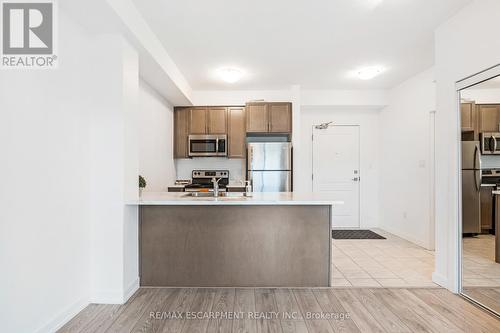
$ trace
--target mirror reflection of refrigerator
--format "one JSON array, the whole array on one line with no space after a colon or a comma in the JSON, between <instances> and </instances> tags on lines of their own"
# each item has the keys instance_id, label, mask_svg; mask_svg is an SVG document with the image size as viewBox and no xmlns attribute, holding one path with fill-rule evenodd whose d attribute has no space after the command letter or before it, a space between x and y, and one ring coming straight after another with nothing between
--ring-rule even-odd
<instances>
[{"instance_id":1,"label":"mirror reflection of refrigerator","mask_svg":"<svg viewBox=\"0 0 500 333\"><path fill-rule=\"evenodd\" d=\"M292 147L290 142L257 142L247 144L247 180L251 181L252 189L255 192L292 192Z\"/></svg>"},{"instance_id":2,"label":"mirror reflection of refrigerator","mask_svg":"<svg viewBox=\"0 0 500 333\"><path fill-rule=\"evenodd\" d=\"M479 141L463 141L462 144L462 233L467 234L479 234L481 231L480 192L481 188L481 155Z\"/></svg>"}]
</instances>

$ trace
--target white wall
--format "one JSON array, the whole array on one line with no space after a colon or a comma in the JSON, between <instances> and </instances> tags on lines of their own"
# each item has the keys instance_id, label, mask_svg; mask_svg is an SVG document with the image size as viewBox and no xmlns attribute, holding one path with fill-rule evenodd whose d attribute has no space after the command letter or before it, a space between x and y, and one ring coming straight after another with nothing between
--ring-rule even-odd
<instances>
[{"instance_id":1,"label":"white wall","mask_svg":"<svg viewBox=\"0 0 500 333\"><path fill-rule=\"evenodd\" d=\"M435 96L434 71L430 69L419 74L402 83L388 92L388 105L380 114L380 227L385 230L411 241L429 249L433 249L433 231L434 225L431 219L431 163L430 148L431 128L430 124L431 112L435 110Z\"/></svg>"},{"instance_id":2,"label":"white wall","mask_svg":"<svg viewBox=\"0 0 500 333\"><path fill-rule=\"evenodd\" d=\"M245 105L246 102L253 100L259 100L263 99L267 101L291 101L291 94L290 90L228 90L226 91L192 91L191 98L193 105Z\"/></svg>"},{"instance_id":3,"label":"white wall","mask_svg":"<svg viewBox=\"0 0 500 333\"><path fill-rule=\"evenodd\" d=\"M436 145L436 270L434 274L434 280L457 292L458 220L458 208L459 192L458 183L459 167L458 162L459 140L459 131L457 97L455 86L456 81L498 64L500 60L500 38L498 38L498 13L500 13L500 0L477 0L464 8L436 30L436 54L435 75L437 82Z\"/></svg>"},{"instance_id":4,"label":"white wall","mask_svg":"<svg viewBox=\"0 0 500 333\"><path fill-rule=\"evenodd\" d=\"M147 184L145 191L166 191L168 186L172 185L176 179L175 166L173 156L173 107L159 94L145 82L141 79L139 87L139 119L138 123L139 127L139 173L145 177Z\"/></svg>"},{"instance_id":5,"label":"white wall","mask_svg":"<svg viewBox=\"0 0 500 333\"><path fill-rule=\"evenodd\" d=\"M0 142L2 154L0 166L3 182L0 191L0 301L0 320L3 332L19 332L52 331L55 324L68 319L86 305L89 299L90 229L90 172L89 115L90 99L89 92L94 81L90 74L91 63L83 61L89 54L90 37L61 10L59 14L59 68L54 70L16 71L2 71L0 75Z\"/></svg>"},{"instance_id":6,"label":"white wall","mask_svg":"<svg viewBox=\"0 0 500 333\"><path fill-rule=\"evenodd\" d=\"M95 303L122 303L139 286L138 267L138 239L137 222L138 216L137 207L123 205L126 200L138 199L138 111L138 89L139 73L137 52L119 35L104 35L96 39L97 49L104 49L103 54L99 54L93 65L95 79L93 100L97 102L91 107L91 192L91 291L90 300Z\"/></svg>"},{"instance_id":7,"label":"white wall","mask_svg":"<svg viewBox=\"0 0 500 333\"><path fill-rule=\"evenodd\" d=\"M360 183L360 224L361 228L376 227L379 223L378 219L379 211L378 205L379 189L379 147L378 143L379 133L378 110L372 110L340 109L333 107L302 107L301 121L300 148L303 157L298 161L301 172L296 175L295 190L309 192L312 190L312 144L311 139L313 126L322 123L332 121L340 125L360 125L360 153L361 157L360 166L360 175L362 179Z\"/></svg>"},{"instance_id":8,"label":"white wall","mask_svg":"<svg viewBox=\"0 0 500 333\"><path fill-rule=\"evenodd\" d=\"M379 107L387 104L387 92L384 90L303 90L301 93L301 104L307 106L331 106L333 105L347 107Z\"/></svg>"},{"instance_id":9,"label":"white wall","mask_svg":"<svg viewBox=\"0 0 500 333\"><path fill-rule=\"evenodd\" d=\"M59 68L52 70L1 71L0 80L0 128L2 159L0 171L5 177L0 194L0 229L0 264L2 271L0 278L0 320L3 330L9 332L53 332L73 316L91 301L123 302L138 285L137 207L123 205L125 200L137 198L138 153L137 126L138 54L118 35L108 35L99 37L89 34L60 8L58 33L59 47Z\"/></svg>"}]
</instances>

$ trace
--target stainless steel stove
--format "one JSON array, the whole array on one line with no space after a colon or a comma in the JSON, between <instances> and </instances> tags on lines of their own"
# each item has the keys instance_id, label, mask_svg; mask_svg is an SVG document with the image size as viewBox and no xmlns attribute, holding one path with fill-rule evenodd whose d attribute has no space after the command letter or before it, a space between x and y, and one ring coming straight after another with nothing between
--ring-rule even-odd
<instances>
[{"instance_id":1,"label":"stainless steel stove","mask_svg":"<svg viewBox=\"0 0 500 333\"><path fill-rule=\"evenodd\" d=\"M192 173L192 183L185 186L185 192L194 192L213 191L213 185L212 180L214 177L219 180L219 191L226 191L226 187L229 182L229 170L193 170Z\"/></svg>"}]
</instances>

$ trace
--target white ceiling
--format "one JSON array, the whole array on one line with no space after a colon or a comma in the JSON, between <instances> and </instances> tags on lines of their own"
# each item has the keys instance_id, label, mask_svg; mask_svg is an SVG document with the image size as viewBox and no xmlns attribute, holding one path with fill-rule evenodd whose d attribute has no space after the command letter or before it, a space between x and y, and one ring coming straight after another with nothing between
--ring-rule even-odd
<instances>
[{"instance_id":1,"label":"white ceiling","mask_svg":"<svg viewBox=\"0 0 500 333\"><path fill-rule=\"evenodd\" d=\"M181 0L133 0L136 5L194 90L258 89L282 89L296 83L307 89L369 89L388 88L433 65L433 38L435 28L471 0L245 0ZM235 84L223 83L214 76L214 72L218 67L236 66L246 72L245 78ZM370 65L382 65L388 70L374 80L362 81L348 76L351 70Z\"/></svg>"}]
</instances>

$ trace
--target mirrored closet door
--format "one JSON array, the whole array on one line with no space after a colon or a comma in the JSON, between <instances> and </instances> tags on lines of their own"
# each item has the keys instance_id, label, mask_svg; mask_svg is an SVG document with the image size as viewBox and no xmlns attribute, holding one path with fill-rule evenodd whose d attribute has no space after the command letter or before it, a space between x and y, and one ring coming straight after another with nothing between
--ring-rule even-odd
<instances>
[{"instance_id":1,"label":"mirrored closet door","mask_svg":"<svg viewBox=\"0 0 500 333\"><path fill-rule=\"evenodd\" d=\"M460 104L461 136L461 200L462 214L460 235L461 239L461 293L466 297L493 312L500 314L500 156L500 76L485 78L484 73L478 74L477 83L474 78L468 79L471 85L459 91ZM489 72L496 74L495 70Z\"/></svg>"}]
</instances>

